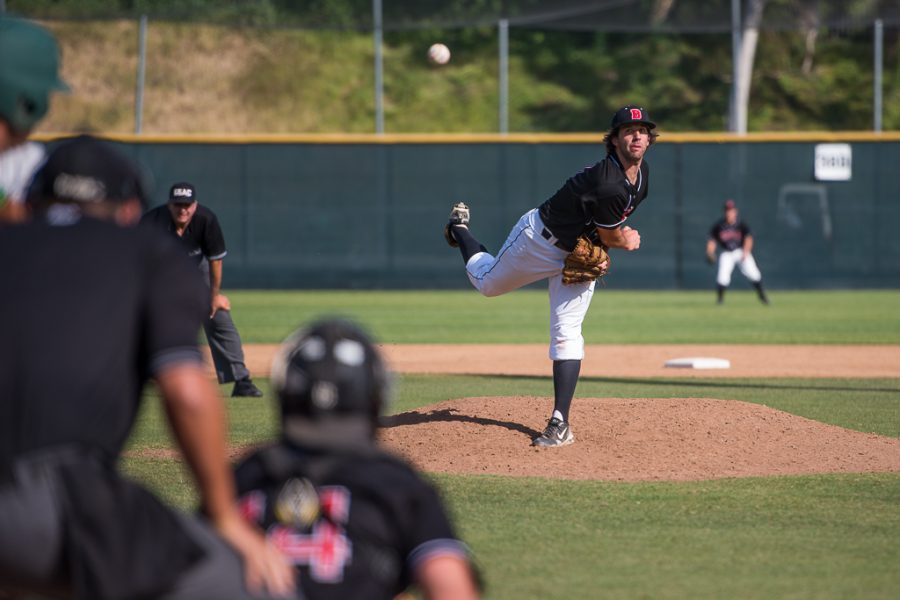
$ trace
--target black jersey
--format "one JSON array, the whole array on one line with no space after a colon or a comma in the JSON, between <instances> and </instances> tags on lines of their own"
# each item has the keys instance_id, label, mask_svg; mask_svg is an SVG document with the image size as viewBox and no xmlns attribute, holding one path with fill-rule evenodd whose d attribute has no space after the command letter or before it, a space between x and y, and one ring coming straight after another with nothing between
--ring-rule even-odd
<instances>
[{"instance_id":1,"label":"black jersey","mask_svg":"<svg viewBox=\"0 0 900 600\"><path fill-rule=\"evenodd\" d=\"M202 280L173 243L138 228L122 228L107 222L84 218L71 225L55 226L40 222L0 229L0 280L6 282L0 298L0 403L0 465L28 451L61 444L82 444L112 458L118 455L134 421L144 383L148 377L170 364L189 361L202 364L196 335L207 312L202 299Z\"/></svg>"},{"instance_id":2,"label":"black jersey","mask_svg":"<svg viewBox=\"0 0 900 600\"><path fill-rule=\"evenodd\" d=\"M710 238L716 241L723 250L729 251L742 248L745 238L751 235L750 228L746 224L739 220L732 224L728 224L726 220L722 218L715 223L710 231Z\"/></svg>"},{"instance_id":3,"label":"black jersey","mask_svg":"<svg viewBox=\"0 0 900 600\"><path fill-rule=\"evenodd\" d=\"M605 159L569 178L559 190L539 207L539 214L544 224L557 239L567 248L574 248L578 237L590 233L597 227L611 229L620 226L647 196L649 184L649 167L646 161L642 161L635 184L628 180L616 156L609 153Z\"/></svg>"},{"instance_id":4,"label":"black jersey","mask_svg":"<svg viewBox=\"0 0 900 600\"><path fill-rule=\"evenodd\" d=\"M227 252L223 233L217 217L213 211L202 205L198 204L196 211L181 237L177 235L173 221L167 205L162 205L148 211L141 219L141 225L148 225L159 228L170 233L173 237L180 240L185 246L188 256L200 265L204 257L208 260L221 260L226 256Z\"/></svg>"},{"instance_id":5,"label":"black jersey","mask_svg":"<svg viewBox=\"0 0 900 600\"><path fill-rule=\"evenodd\" d=\"M307 600L363 598L367 600L391 599L410 586L419 565L431 557L442 555L467 556L466 547L456 538L436 491L403 462L373 448L365 453L337 455L321 454L282 443L255 453L238 466L236 476L242 515L265 529L268 539L296 565L299 583Z\"/></svg>"}]
</instances>

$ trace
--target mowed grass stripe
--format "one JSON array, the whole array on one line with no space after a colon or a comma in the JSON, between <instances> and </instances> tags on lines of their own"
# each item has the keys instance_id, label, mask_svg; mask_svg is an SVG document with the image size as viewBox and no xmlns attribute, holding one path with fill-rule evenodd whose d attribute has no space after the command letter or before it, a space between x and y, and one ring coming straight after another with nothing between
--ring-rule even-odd
<instances>
[{"instance_id":1,"label":"mowed grass stripe","mask_svg":"<svg viewBox=\"0 0 900 600\"><path fill-rule=\"evenodd\" d=\"M900 344L900 290L858 291L772 291L772 305L762 306L751 291L731 291L724 306L716 306L712 291L623 291L598 288L583 326L587 344L653 343L775 344ZM417 291L227 291L233 306L233 315L245 343L280 343L296 326L323 315L342 315L361 321L381 343L547 343L549 310L545 288L521 290L496 298L484 298L473 290Z\"/></svg>"},{"instance_id":2,"label":"mowed grass stripe","mask_svg":"<svg viewBox=\"0 0 900 600\"><path fill-rule=\"evenodd\" d=\"M489 477L436 476L463 534L483 566L490 586L488 597L499 599L530 598L893 598L900 581L897 565L900 530L900 476L894 475L820 476L722 480L709 482L620 484Z\"/></svg>"}]
</instances>

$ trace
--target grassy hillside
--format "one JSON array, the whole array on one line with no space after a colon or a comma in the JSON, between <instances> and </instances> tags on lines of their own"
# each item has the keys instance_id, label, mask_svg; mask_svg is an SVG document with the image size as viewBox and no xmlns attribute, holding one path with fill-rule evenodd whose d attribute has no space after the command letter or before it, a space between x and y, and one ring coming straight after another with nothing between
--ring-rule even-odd
<instances>
[{"instance_id":1,"label":"grassy hillside","mask_svg":"<svg viewBox=\"0 0 900 600\"><path fill-rule=\"evenodd\" d=\"M318 132L370 133L374 131L374 50L371 36L363 33L231 28L215 26L149 23L143 123L144 133L295 133ZM385 77L385 116L389 132L497 131L496 50L488 60L464 52L445 67L433 67L424 59L430 42L406 39L395 45L386 40L384 51ZM126 133L134 130L135 75L137 70L138 28L134 21L101 23L49 23L62 42L64 76L73 89L73 94L56 96L50 116L41 126L42 131L93 129ZM566 94L555 84L525 81L518 84L549 98L566 98ZM486 31L484 41L492 43Z\"/></svg>"},{"instance_id":2,"label":"grassy hillside","mask_svg":"<svg viewBox=\"0 0 900 600\"><path fill-rule=\"evenodd\" d=\"M369 32L234 27L149 21L143 127L145 133L370 133L374 131L374 47ZM730 40L726 35L598 34L518 29L510 31L509 126L512 132L603 131L613 110L629 102L643 103L667 131L718 131L726 129L731 72ZM385 131L396 133L427 132L496 132L498 128L498 51L496 29L488 26L480 29L386 32L384 40ZM823 38L807 71L803 37L793 32L767 32L757 55L749 115L751 130L864 130L871 127L871 41L866 33ZM45 24L57 33L63 50L63 72L74 93L59 96L41 131L97 130L122 133L133 132L138 46L137 20L116 21L53 21ZM900 129L900 73L893 68L900 43L890 40L885 52L884 129ZM453 54L448 66L434 67L425 60L428 45L439 40L448 44Z\"/></svg>"}]
</instances>

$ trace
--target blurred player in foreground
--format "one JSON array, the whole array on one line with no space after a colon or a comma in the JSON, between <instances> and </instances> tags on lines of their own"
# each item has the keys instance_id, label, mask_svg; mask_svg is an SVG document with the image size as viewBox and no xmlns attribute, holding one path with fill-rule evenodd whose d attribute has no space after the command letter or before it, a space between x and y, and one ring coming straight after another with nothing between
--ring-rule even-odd
<instances>
[{"instance_id":1,"label":"blurred player in foreground","mask_svg":"<svg viewBox=\"0 0 900 600\"><path fill-rule=\"evenodd\" d=\"M769 303L762 282L762 275L751 253L754 242L749 226L740 220L735 202L729 198L724 205L724 217L718 220L711 228L706 248L707 260L710 264L716 264L716 245L721 248L718 258L717 285L717 304L723 304L725 290L729 287L734 267L738 266L743 274L753 285L761 302L765 305Z\"/></svg>"},{"instance_id":2,"label":"blurred player in foreground","mask_svg":"<svg viewBox=\"0 0 900 600\"><path fill-rule=\"evenodd\" d=\"M0 223L22 221L25 217L24 192L34 172L45 158L45 150L40 143L26 141L31 131L47 113L51 91L69 89L59 77L59 51L54 37L45 29L28 21L0 16Z\"/></svg>"},{"instance_id":3,"label":"blurred player in foreground","mask_svg":"<svg viewBox=\"0 0 900 600\"><path fill-rule=\"evenodd\" d=\"M263 536L240 517L226 451L225 415L218 391L206 375L196 336L205 313L201 279L173 242L135 226L141 214L144 193L136 167L110 146L86 135L60 144L37 172L28 193L33 222L0 228L0 257L0 280L12 283L0 295L0 487L0 589L48 593L83 599L163 598L172 599L268 597L293 594L293 574L283 556L266 544ZM118 460L138 413L142 390L149 377L156 382L173 434L197 483L208 523L173 511L117 471Z\"/></svg>"},{"instance_id":4,"label":"blurred player in foreground","mask_svg":"<svg viewBox=\"0 0 900 600\"><path fill-rule=\"evenodd\" d=\"M375 439L377 421L388 395L388 374L378 350L361 330L345 320L324 320L298 331L285 341L273 363L271 385L278 397L281 415L281 440L244 460L235 471L243 515L266 530L269 541L294 561L304 596L310 599L343 598L390 599L415 584L428 600L465 600L479 597L478 584L465 547L456 537L436 491L404 463L380 450Z\"/></svg>"}]
</instances>

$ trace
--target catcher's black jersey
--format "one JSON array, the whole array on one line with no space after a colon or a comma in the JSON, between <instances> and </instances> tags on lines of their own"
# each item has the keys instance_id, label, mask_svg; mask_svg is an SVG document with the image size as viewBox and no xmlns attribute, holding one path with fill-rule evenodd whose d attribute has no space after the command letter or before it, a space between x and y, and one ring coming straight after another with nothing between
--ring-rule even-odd
<instances>
[{"instance_id":1,"label":"catcher's black jersey","mask_svg":"<svg viewBox=\"0 0 900 600\"><path fill-rule=\"evenodd\" d=\"M722 249L729 251L742 248L745 238L751 234L750 228L746 224L739 220L732 224L728 224L726 220L722 218L714 224L710 232L710 238L716 241Z\"/></svg>"},{"instance_id":2,"label":"catcher's black jersey","mask_svg":"<svg viewBox=\"0 0 900 600\"><path fill-rule=\"evenodd\" d=\"M649 185L649 167L646 161L642 161L636 182L633 186L625 175L620 163L615 155L608 154L605 159L569 178L559 190L539 207L539 214L544 224L566 247L574 248L578 236L591 233L597 227L611 229L620 226L647 196Z\"/></svg>"},{"instance_id":3,"label":"catcher's black jersey","mask_svg":"<svg viewBox=\"0 0 900 600\"><path fill-rule=\"evenodd\" d=\"M0 280L9 283L0 295L0 407L0 465L28 451L63 444L81 445L98 450L107 457L117 456L130 431L146 378L166 366L183 361L201 363L202 357L197 346L197 333L207 312L202 297L203 281L172 242L138 228L122 228L107 222L84 218L74 224L55 226L40 222L0 229L0 272Z\"/></svg>"},{"instance_id":4,"label":"catcher's black jersey","mask_svg":"<svg viewBox=\"0 0 900 600\"><path fill-rule=\"evenodd\" d=\"M150 225L168 232L175 238L180 240L186 247L188 256L199 265L204 257L208 260L221 260L226 256L227 252L223 233L217 217L214 212L202 205L198 204L196 211L182 236L178 236L167 205L162 205L148 211L141 219L141 225Z\"/></svg>"},{"instance_id":5,"label":"catcher's black jersey","mask_svg":"<svg viewBox=\"0 0 900 600\"><path fill-rule=\"evenodd\" d=\"M411 584L418 566L430 558L442 555L467 556L466 548L455 536L436 491L403 462L373 449L366 454L340 455L320 454L279 443L254 454L237 466L236 477L242 514L250 521L262 526L267 536L296 566L304 597L309 600L330 599L392 599Z\"/></svg>"}]
</instances>

